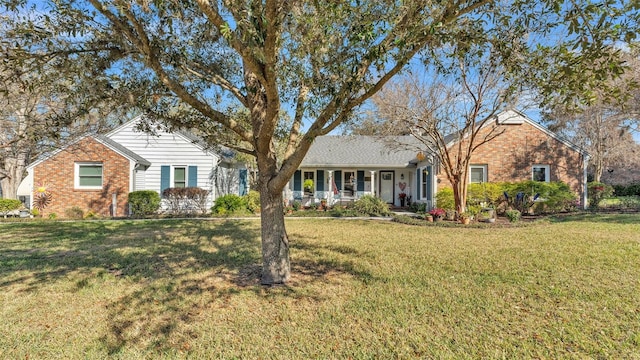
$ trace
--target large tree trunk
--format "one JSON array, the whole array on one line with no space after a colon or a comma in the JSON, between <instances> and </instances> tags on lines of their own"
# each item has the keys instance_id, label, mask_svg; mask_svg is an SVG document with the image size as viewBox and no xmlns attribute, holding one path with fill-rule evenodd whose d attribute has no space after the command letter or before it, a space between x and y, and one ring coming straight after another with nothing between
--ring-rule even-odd
<instances>
[{"instance_id":1,"label":"large tree trunk","mask_svg":"<svg viewBox=\"0 0 640 360\"><path fill-rule=\"evenodd\" d=\"M466 200L467 190L466 188L467 182L456 178L452 185L454 195L454 199L455 209L458 215L466 211Z\"/></svg>"},{"instance_id":2,"label":"large tree trunk","mask_svg":"<svg viewBox=\"0 0 640 360\"><path fill-rule=\"evenodd\" d=\"M289 242L285 227L284 218L282 189L276 191L268 188L268 183L264 181L260 181L259 192L260 190L261 216L262 252L263 268L261 282L264 285L281 284L287 282L290 276Z\"/></svg>"}]
</instances>

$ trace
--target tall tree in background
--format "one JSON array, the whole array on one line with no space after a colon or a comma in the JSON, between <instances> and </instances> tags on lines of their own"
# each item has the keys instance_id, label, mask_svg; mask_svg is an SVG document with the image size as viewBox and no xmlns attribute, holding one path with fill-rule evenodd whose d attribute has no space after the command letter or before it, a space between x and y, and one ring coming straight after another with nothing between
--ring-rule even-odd
<instances>
[{"instance_id":1,"label":"tall tree in background","mask_svg":"<svg viewBox=\"0 0 640 360\"><path fill-rule=\"evenodd\" d=\"M440 51L437 62L427 63L424 71L415 71L390 84L373 97L372 101L379 124L374 132L379 135L393 133L399 129L405 130L419 140L452 185L456 212L461 213L466 211L466 197L469 178L468 171L472 154L478 148L501 134L495 122L491 122L499 112L511 108L518 94L518 89L508 84L509 77L499 60L499 55L489 46L473 46L462 50L456 47ZM396 144L405 148L409 144ZM366 127L372 129L370 121Z\"/></svg>"},{"instance_id":2,"label":"tall tree in background","mask_svg":"<svg viewBox=\"0 0 640 360\"><path fill-rule=\"evenodd\" d=\"M26 167L34 158L76 138L87 134L99 132L108 126L108 113L119 106L108 105L100 99L105 96L89 89L83 89L68 78L60 78L59 73L51 69L34 71L24 67L9 66L9 61L0 61L0 184L4 198L16 199L18 188L25 175ZM76 97L68 95L77 91L83 92L84 100L78 105ZM84 102L90 103L90 109L85 108Z\"/></svg>"},{"instance_id":3,"label":"tall tree in background","mask_svg":"<svg viewBox=\"0 0 640 360\"><path fill-rule=\"evenodd\" d=\"M566 2L546 0L539 3L475 0L444 2L426 0L328 1L248 0L145 1L99 0L47 2L47 14L26 13L24 0L4 0L13 23L3 29L3 47L18 47L15 62L48 61L54 58L70 59L109 79L112 87L129 91L128 98L152 118L161 119L171 127L184 127L195 131L212 141L226 141L225 145L255 157L259 173L258 184L261 200L262 257L263 261L262 283L269 284L286 282L290 274L289 241L284 224L282 190L296 170L315 138L329 133L348 119L355 109L377 92L421 51L435 49L454 40L463 40L469 44L486 41L482 34L489 30L504 33L496 49L505 54L513 50L514 44L538 50L537 44L529 43L525 35L576 23L574 12L589 14L607 14L601 32L606 31L608 41L624 37L629 27L635 32L636 20L628 17L639 4L620 4L609 0L603 1L604 9L586 6L587 0ZM598 65L596 72L618 71L619 66L591 61L595 59L615 58L610 49L592 46L591 37L583 37L584 27L568 27L567 43L540 46L551 53L573 57L569 68ZM274 137L282 109L291 109L293 120L282 159L278 159ZM239 107L246 109L250 116L244 122L234 118L229 110ZM611 29L612 24L618 25L614 34Z\"/></svg>"},{"instance_id":4,"label":"tall tree in background","mask_svg":"<svg viewBox=\"0 0 640 360\"><path fill-rule=\"evenodd\" d=\"M638 101L638 87L640 83L640 62L636 51L625 52L623 59L630 70L619 77L611 77L606 79L606 87L590 89L590 101L586 104L578 101L564 102L550 102L549 110L545 115L546 121L551 129L561 133L578 145L587 150L591 156L589 169L594 181L600 182L604 171L613 164L625 162L625 159L634 158L637 145L633 139L633 133L639 130L640 118L640 105ZM614 89L622 95L614 98L610 96L610 89Z\"/></svg>"}]
</instances>

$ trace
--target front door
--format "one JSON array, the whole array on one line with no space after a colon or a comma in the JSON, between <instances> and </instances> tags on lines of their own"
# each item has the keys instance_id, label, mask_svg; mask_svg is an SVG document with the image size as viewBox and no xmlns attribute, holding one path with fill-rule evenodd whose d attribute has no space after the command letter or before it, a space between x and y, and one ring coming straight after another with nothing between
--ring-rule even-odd
<instances>
[{"instance_id":1,"label":"front door","mask_svg":"<svg viewBox=\"0 0 640 360\"><path fill-rule=\"evenodd\" d=\"M387 203L394 204L394 171L380 171L380 198L384 200Z\"/></svg>"}]
</instances>

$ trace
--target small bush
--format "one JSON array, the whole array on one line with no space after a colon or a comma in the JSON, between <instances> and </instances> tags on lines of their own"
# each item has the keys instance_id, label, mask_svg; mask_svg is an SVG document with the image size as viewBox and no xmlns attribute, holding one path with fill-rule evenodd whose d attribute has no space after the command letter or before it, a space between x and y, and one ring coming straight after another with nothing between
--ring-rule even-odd
<instances>
[{"instance_id":1,"label":"small bush","mask_svg":"<svg viewBox=\"0 0 640 360\"><path fill-rule=\"evenodd\" d=\"M468 185L467 196L467 205L470 206L477 205L485 207L491 207L496 208L503 199L503 193L504 191L501 183L492 183L486 182L484 183L472 183ZM451 192L451 196L453 197L453 192Z\"/></svg>"},{"instance_id":2,"label":"small bush","mask_svg":"<svg viewBox=\"0 0 640 360\"><path fill-rule=\"evenodd\" d=\"M81 208L77 206L72 206L74 207L68 208L65 211L65 216L66 218L75 219L83 219L84 217L84 212Z\"/></svg>"},{"instance_id":3,"label":"small bush","mask_svg":"<svg viewBox=\"0 0 640 360\"><path fill-rule=\"evenodd\" d=\"M89 210L84 216L85 219L96 219L101 217L92 210Z\"/></svg>"},{"instance_id":4,"label":"small bush","mask_svg":"<svg viewBox=\"0 0 640 360\"><path fill-rule=\"evenodd\" d=\"M187 187L183 188L168 188L163 191L162 195L165 200L168 207L168 211L174 214L181 214L197 212L203 213L207 213L206 204L209 193L209 191L198 187Z\"/></svg>"},{"instance_id":5,"label":"small bush","mask_svg":"<svg viewBox=\"0 0 640 360\"><path fill-rule=\"evenodd\" d=\"M517 222L520 220L521 216L521 212L518 210L512 209L514 210L506 210L505 213L506 216L510 222Z\"/></svg>"},{"instance_id":6,"label":"small bush","mask_svg":"<svg viewBox=\"0 0 640 360\"><path fill-rule=\"evenodd\" d=\"M410 204L410 209L412 212L419 213L425 213L427 204L425 203L420 203L414 202Z\"/></svg>"},{"instance_id":7,"label":"small bush","mask_svg":"<svg viewBox=\"0 0 640 360\"><path fill-rule=\"evenodd\" d=\"M260 195L258 191L254 190L250 191L245 195L244 196L247 209L249 211L254 214L260 212Z\"/></svg>"},{"instance_id":8,"label":"small bush","mask_svg":"<svg viewBox=\"0 0 640 360\"><path fill-rule=\"evenodd\" d=\"M624 185L613 185L615 196L640 196L640 183L634 183L636 184Z\"/></svg>"},{"instance_id":9,"label":"small bush","mask_svg":"<svg viewBox=\"0 0 640 360\"><path fill-rule=\"evenodd\" d=\"M217 198L214 205L211 209L214 214L223 215L235 214L240 213L244 213L246 208L246 202L243 198L238 195L232 194L227 194L229 195L224 195Z\"/></svg>"},{"instance_id":10,"label":"small bush","mask_svg":"<svg viewBox=\"0 0 640 360\"><path fill-rule=\"evenodd\" d=\"M360 214L368 216L387 216L391 215L388 204L381 199L370 195L365 195L360 198L350 205L350 209Z\"/></svg>"},{"instance_id":11,"label":"small bush","mask_svg":"<svg viewBox=\"0 0 640 360\"><path fill-rule=\"evenodd\" d=\"M571 190L568 185L562 182L550 182L548 183L529 180L515 183L503 183L502 187L506 196L508 206L516 209L523 213L528 213L531 209L536 213L552 213L569 210L575 208L576 196Z\"/></svg>"},{"instance_id":12,"label":"small bush","mask_svg":"<svg viewBox=\"0 0 640 360\"><path fill-rule=\"evenodd\" d=\"M588 194L589 206L594 209L598 208L598 207L603 199L611 197L613 195L614 189L609 185L599 182L590 182L587 187L588 189Z\"/></svg>"},{"instance_id":13,"label":"small bush","mask_svg":"<svg viewBox=\"0 0 640 360\"><path fill-rule=\"evenodd\" d=\"M48 216L49 219L55 219L57 218L57 214L55 213L50 213Z\"/></svg>"},{"instance_id":14,"label":"small bush","mask_svg":"<svg viewBox=\"0 0 640 360\"><path fill-rule=\"evenodd\" d=\"M160 202L161 202L159 194L155 191L151 190L143 190L129 193L128 197L128 201L130 206L131 212L133 216L140 217L156 213L160 207Z\"/></svg>"},{"instance_id":15,"label":"small bush","mask_svg":"<svg viewBox=\"0 0 640 360\"><path fill-rule=\"evenodd\" d=\"M455 203L454 198L453 189L449 187L441 189L437 192L436 197L436 203L438 207L447 210L455 210Z\"/></svg>"},{"instance_id":16,"label":"small bush","mask_svg":"<svg viewBox=\"0 0 640 360\"><path fill-rule=\"evenodd\" d=\"M302 205L301 202L296 200L292 202L291 207L292 207L294 211L299 211Z\"/></svg>"},{"instance_id":17,"label":"small bush","mask_svg":"<svg viewBox=\"0 0 640 360\"><path fill-rule=\"evenodd\" d=\"M5 215L9 212L20 209L22 205L21 201L16 199L0 199L0 214L4 214Z\"/></svg>"}]
</instances>

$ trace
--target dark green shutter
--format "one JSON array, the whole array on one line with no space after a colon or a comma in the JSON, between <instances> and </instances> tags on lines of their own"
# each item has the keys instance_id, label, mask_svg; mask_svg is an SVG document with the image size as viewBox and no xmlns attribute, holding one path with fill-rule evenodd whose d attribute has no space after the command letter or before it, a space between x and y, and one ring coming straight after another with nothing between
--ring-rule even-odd
<instances>
[{"instance_id":1,"label":"dark green shutter","mask_svg":"<svg viewBox=\"0 0 640 360\"><path fill-rule=\"evenodd\" d=\"M336 185L338 191L341 191L342 189L342 172L339 170L338 170L334 172L334 177Z\"/></svg>"},{"instance_id":2,"label":"dark green shutter","mask_svg":"<svg viewBox=\"0 0 640 360\"><path fill-rule=\"evenodd\" d=\"M197 166L189 166L188 169L188 187L197 187Z\"/></svg>"},{"instance_id":3,"label":"dark green shutter","mask_svg":"<svg viewBox=\"0 0 640 360\"><path fill-rule=\"evenodd\" d=\"M324 181L325 183L324 176L324 170L317 170L317 179L316 190L319 191L324 191Z\"/></svg>"},{"instance_id":4,"label":"dark green shutter","mask_svg":"<svg viewBox=\"0 0 640 360\"><path fill-rule=\"evenodd\" d=\"M245 169L240 169L239 172L239 195L241 196L246 195L247 181L247 170Z\"/></svg>"},{"instance_id":5,"label":"dark green shutter","mask_svg":"<svg viewBox=\"0 0 640 360\"><path fill-rule=\"evenodd\" d=\"M170 187L170 175L171 167L167 165L163 165L161 166L160 185L160 193L161 195L164 191L164 190Z\"/></svg>"},{"instance_id":6,"label":"dark green shutter","mask_svg":"<svg viewBox=\"0 0 640 360\"><path fill-rule=\"evenodd\" d=\"M417 184L416 189L417 187L416 199L421 199L421 169L419 168L417 168L416 182Z\"/></svg>"},{"instance_id":7,"label":"dark green shutter","mask_svg":"<svg viewBox=\"0 0 640 360\"><path fill-rule=\"evenodd\" d=\"M301 170L297 170L294 174L293 181L293 190L296 191L302 191L302 175Z\"/></svg>"},{"instance_id":8,"label":"dark green shutter","mask_svg":"<svg viewBox=\"0 0 640 360\"><path fill-rule=\"evenodd\" d=\"M357 191L364 191L365 187L365 178L364 171L357 171Z\"/></svg>"}]
</instances>

